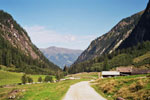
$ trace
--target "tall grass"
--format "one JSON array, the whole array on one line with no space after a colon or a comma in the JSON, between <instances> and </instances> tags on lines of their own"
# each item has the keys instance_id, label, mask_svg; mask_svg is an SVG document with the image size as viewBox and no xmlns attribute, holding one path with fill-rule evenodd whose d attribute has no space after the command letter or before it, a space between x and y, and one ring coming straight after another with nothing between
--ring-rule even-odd
<instances>
[{"instance_id":1,"label":"tall grass","mask_svg":"<svg viewBox=\"0 0 150 100\"><path fill-rule=\"evenodd\" d=\"M113 78L107 78L98 80L94 86L93 84L94 89L100 93L101 94L106 95L104 96L111 100L116 100L117 97L121 97L127 100L148 100L150 95L150 75L148 75L144 74L146 75L141 75L125 76Z\"/></svg>"}]
</instances>

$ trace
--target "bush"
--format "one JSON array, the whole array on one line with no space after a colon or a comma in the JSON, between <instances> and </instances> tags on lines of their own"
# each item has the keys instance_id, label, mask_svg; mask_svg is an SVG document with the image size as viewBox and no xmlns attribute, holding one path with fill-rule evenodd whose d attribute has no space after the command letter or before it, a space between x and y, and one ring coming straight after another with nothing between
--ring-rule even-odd
<instances>
[{"instance_id":1,"label":"bush","mask_svg":"<svg viewBox=\"0 0 150 100\"><path fill-rule=\"evenodd\" d=\"M44 80L46 82L53 82L53 77L51 76L46 76Z\"/></svg>"},{"instance_id":2,"label":"bush","mask_svg":"<svg viewBox=\"0 0 150 100\"><path fill-rule=\"evenodd\" d=\"M27 78L26 74L24 74L21 79L23 84L27 83Z\"/></svg>"},{"instance_id":3,"label":"bush","mask_svg":"<svg viewBox=\"0 0 150 100\"><path fill-rule=\"evenodd\" d=\"M58 81L62 78L64 77L64 73L58 72L56 74L56 78Z\"/></svg>"},{"instance_id":4,"label":"bush","mask_svg":"<svg viewBox=\"0 0 150 100\"><path fill-rule=\"evenodd\" d=\"M42 77L39 77L38 80L38 82L42 82Z\"/></svg>"},{"instance_id":5,"label":"bush","mask_svg":"<svg viewBox=\"0 0 150 100\"><path fill-rule=\"evenodd\" d=\"M33 83L33 79L31 77L27 77L28 83Z\"/></svg>"},{"instance_id":6,"label":"bush","mask_svg":"<svg viewBox=\"0 0 150 100\"><path fill-rule=\"evenodd\" d=\"M139 81L132 83L130 87L129 88L131 92L136 92L140 90L144 87L144 83L140 80Z\"/></svg>"}]
</instances>

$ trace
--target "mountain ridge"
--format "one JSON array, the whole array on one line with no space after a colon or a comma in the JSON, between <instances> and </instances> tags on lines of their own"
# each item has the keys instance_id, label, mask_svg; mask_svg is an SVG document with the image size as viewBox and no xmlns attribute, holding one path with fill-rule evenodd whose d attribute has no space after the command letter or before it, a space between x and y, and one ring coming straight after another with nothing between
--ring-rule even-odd
<instances>
[{"instance_id":1,"label":"mountain ridge","mask_svg":"<svg viewBox=\"0 0 150 100\"><path fill-rule=\"evenodd\" d=\"M150 40L150 27L149 29L150 23L149 24L150 20L150 1L149 1L145 11L143 15L142 14L141 18L139 22L134 29L131 34L119 47L119 49L121 49L131 47L138 44L139 43L143 42L144 41Z\"/></svg>"},{"instance_id":2,"label":"mountain ridge","mask_svg":"<svg viewBox=\"0 0 150 100\"><path fill-rule=\"evenodd\" d=\"M44 49L45 48L42 48L40 49L47 58L54 63L62 68L64 68L65 64L67 66L70 66L77 58L80 54L81 54L82 50L72 49L65 48L53 46L49 47Z\"/></svg>"},{"instance_id":3,"label":"mountain ridge","mask_svg":"<svg viewBox=\"0 0 150 100\"><path fill-rule=\"evenodd\" d=\"M89 72L98 71L104 71L113 70L117 67L133 67L141 69L146 69L146 70L150 68L150 59L149 55L150 47L150 7L150 0L146 8L147 9L143 11L125 19L128 23L129 22L133 21L134 23L126 25L128 26L126 27L122 27L122 28L123 33L123 34L128 35L126 38L120 39L122 40L115 50L111 52L112 49L108 50L110 52L106 52L102 55L101 56L99 55L91 57L91 59L86 60L78 62L72 65L69 69L69 73ZM108 40L110 40L108 36L114 36L113 32L105 34L105 35L109 35L105 38L104 39L104 35L97 39L100 39L101 41L101 37L104 40L106 40L101 43L104 43L108 41L110 41L107 43L112 46L113 42L111 41ZM94 42L95 42L94 46L92 45L89 46L97 48L100 44L101 47L100 43L95 40ZM111 31L114 30L115 27L117 27L117 30L113 31L116 33L118 32L121 27L119 27L115 26ZM135 63L135 59L138 59L137 63L136 61ZM130 29L131 30L129 34L126 33L129 32ZM117 41L118 37L114 39ZM101 49L104 49L105 47L107 45L104 45L104 48ZM93 51L95 54L95 49ZM123 31L123 30L127 30L125 31ZM116 46L115 44L114 47ZM99 53L98 51L97 54Z\"/></svg>"}]
</instances>

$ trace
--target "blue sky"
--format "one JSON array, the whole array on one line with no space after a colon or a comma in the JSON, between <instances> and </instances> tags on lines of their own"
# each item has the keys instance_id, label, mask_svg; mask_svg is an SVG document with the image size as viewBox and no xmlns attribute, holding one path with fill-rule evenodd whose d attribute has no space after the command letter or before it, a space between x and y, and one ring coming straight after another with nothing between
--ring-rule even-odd
<instances>
[{"instance_id":1,"label":"blue sky","mask_svg":"<svg viewBox=\"0 0 150 100\"><path fill-rule=\"evenodd\" d=\"M81 49L83 50L87 48L91 41L98 37L107 32L122 19L127 17L133 15L133 14L145 9L148 2L148 0L0 0L0 9L1 9L11 14L18 23L25 28L31 38L31 39L36 46L40 48L45 48L51 46L56 46L75 49Z\"/></svg>"}]
</instances>

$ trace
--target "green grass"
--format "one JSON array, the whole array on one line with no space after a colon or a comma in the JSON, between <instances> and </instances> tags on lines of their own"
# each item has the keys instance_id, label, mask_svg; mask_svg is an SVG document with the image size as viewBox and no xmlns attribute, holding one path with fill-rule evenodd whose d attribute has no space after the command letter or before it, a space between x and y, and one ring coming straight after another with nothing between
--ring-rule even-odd
<instances>
[{"instance_id":1,"label":"green grass","mask_svg":"<svg viewBox=\"0 0 150 100\"><path fill-rule=\"evenodd\" d=\"M93 83L93 88L99 93L105 97L109 100L116 100L117 97L121 97L127 100L147 100L150 95L150 75L146 75L147 74L143 75L138 75L128 76L124 76L112 78L107 78L101 79L96 81L94 85Z\"/></svg>"},{"instance_id":2,"label":"green grass","mask_svg":"<svg viewBox=\"0 0 150 100\"><path fill-rule=\"evenodd\" d=\"M15 93L16 97L15 100L61 100L64 96L68 90L71 85L81 81L85 81L97 78L97 73L82 73L73 75L70 76L76 77L80 77L80 79L74 80L67 80L55 83L45 83L25 85L11 85L6 87L0 88L0 100L7 100L11 95L15 95L13 93L14 90L19 92ZM13 84L17 83L21 83L21 78L24 73L20 73L5 71L1 69L0 72L0 86L5 85ZM38 82L37 81L40 76L44 79L45 75L26 75L33 78L34 82Z\"/></svg>"},{"instance_id":3,"label":"green grass","mask_svg":"<svg viewBox=\"0 0 150 100\"><path fill-rule=\"evenodd\" d=\"M0 70L0 86L4 85L8 85L17 83L21 83L21 78L24 73L22 73L10 72L6 71ZM41 77L42 77L43 80L45 77L45 75L26 75L29 76L34 80L32 81L37 82L38 78Z\"/></svg>"},{"instance_id":4,"label":"green grass","mask_svg":"<svg viewBox=\"0 0 150 100\"><path fill-rule=\"evenodd\" d=\"M0 88L0 98L2 98L2 100L6 100L9 96L8 94L13 90L19 90L22 91L17 94L18 96L15 98L19 98L15 100L61 100L63 98L70 86L71 85L78 82L86 80L87 79L81 79L79 80L68 80L55 83L45 83L39 84L25 85L17 86L6 88ZM23 91L21 90L25 90L25 92L22 92Z\"/></svg>"}]
</instances>

